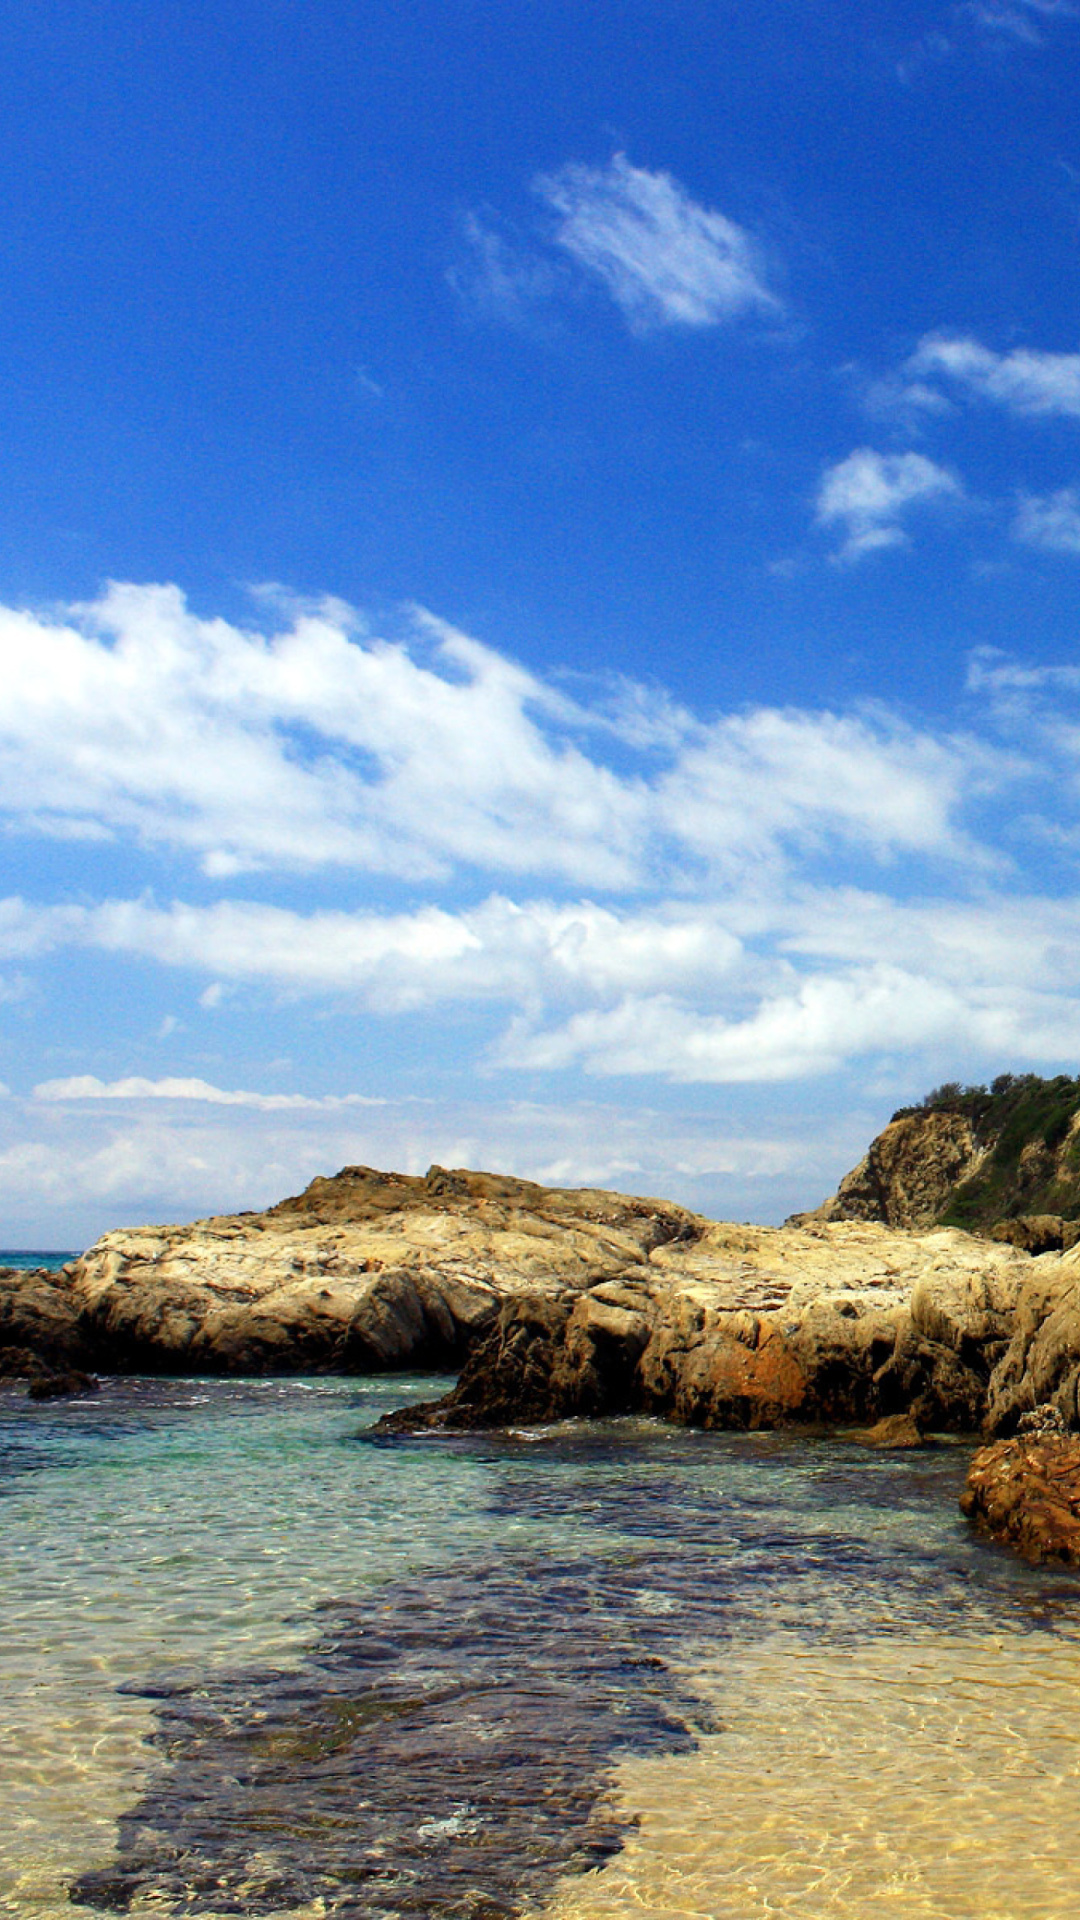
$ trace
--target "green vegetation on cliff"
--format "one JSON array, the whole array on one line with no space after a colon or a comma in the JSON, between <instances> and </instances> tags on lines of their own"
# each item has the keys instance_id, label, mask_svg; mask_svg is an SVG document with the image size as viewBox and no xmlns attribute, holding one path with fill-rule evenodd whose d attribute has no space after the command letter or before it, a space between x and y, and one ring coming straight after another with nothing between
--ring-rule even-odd
<instances>
[{"instance_id":1,"label":"green vegetation on cliff","mask_svg":"<svg viewBox=\"0 0 1080 1920\"><path fill-rule=\"evenodd\" d=\"M939 1218L941 1223L972 1229L988 1227L999 1221L1034 1214L1054 1214L1068 1220L1080 1220L1080 1128L1076 1124L1080 1108L1080 1078L1004 1073L987 1086L948 1083L932 1091L918 1106L899 1109L893 1121L925 1113L952 1113L968 1121L977 1153L975 1167L957 1182Z\"/></svg>"}]
</instances>

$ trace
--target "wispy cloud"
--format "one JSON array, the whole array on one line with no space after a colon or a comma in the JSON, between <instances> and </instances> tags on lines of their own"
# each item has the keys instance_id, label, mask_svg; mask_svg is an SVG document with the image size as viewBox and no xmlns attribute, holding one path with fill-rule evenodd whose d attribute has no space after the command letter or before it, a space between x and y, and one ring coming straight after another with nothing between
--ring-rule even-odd
<instances>
[{"instance_id":1,"label":"wispy cloud","mask_svg":"<svg viewBox=\"0 0 1080 1920\"><path fill-rule=\"evenodd\" d=\"M1025 495L1020 498L1012 529L1014 537L1023 543L1044 550L1075 554L1080 554L1080 488L1065 487L1047 495Z\"/></svg>"},{"instance_id":2,"label":"wispy cloud","mask_svg":"<svg viewBox=\"0 0 1080 1920\"><path fill-rule=\"evenodd\" d=\"M565 281L558 262L545 256L532 241L513 232L490 211L471 210L460 221L461 252L446 277L466 313L478 320L496 320L529 332L535 327L537 315L555 298Z\"/></svg>"},{"instance_id":3,"label":"wispy cloud","mask_svg":"<svg viewBox=\"0 0 1080 1920\"><path fill-rule=\"evenodd\" d=\"M907 363L906 372L912 384L903 390L910 401L928 383L940 379L968 395L997 404L1018 415L1080 417L1080 353L1062 353L1023 348L1000 354L967 336L932 334L925 337Z\"/></svg>"},{"instance_id":4,"label":"wispy cloud","mask_svg":"<svg viewBox=\"0 0 1080 1920\"><path fill-rule=\"evenodd\" d=\"M1078 10L1071 0L968 0L962 11L978 27L991 35L1005 36L1029 45L1042 45L1044 38L1043 27L1048 21L1077 18Z\"/></svg>"},{"instance_id":5,"label":"wispy cloud","mask_svg":"<svg viewBox=\"0 0 1080 1920\"><path fill-rule=\"evenodd\" d=\"M815 503L818 525L843 534L840 557L852 561L874 551L907 543L908 536L904 521L910 510L924 504L962 498L963 489L956 476L919 453L885 454L863 447L824 472Z\"/></svg>"},{"instance_id":6,"label":"wispy cloud","mask_svg":"<svg viewBox=\"0 0 1080 1920\"><path fill-rule=\"evenodd\" d=\"M642 689L602 687L575 700L467 634L415 611L398 640L376 639L342 606L302 612L270 636L194 616L175 587L113 586L97 604L51 619L0 608L0 813L13 831L99 837L187 853L216 881L251 871L365 871L442 884L466 869L615 891L640 888L674 865L690 875L784 862L790 844L848 844L878 857L918 847L951 856L958 757L917 738L885 714L844 715L760 709L707 722ZM822 520L843 525L852 549L882 544L907 503L956 486L917 455L894 462L864 454L836 470L823 494ZM437 943L446 932L435 908L422 936Z\"/></svg>"},{"instance_id":7,"label":"wispy cloud","mask_svg":"<svg viewBox=\"0 0 1080 1920\"><path fill-rule=\"evenodd\" d=\"M85 1075L44 1081L33 1088L33 1098L50 1102L109 1101L138 1101L159 1100L251 1108L263 1112L310 1111L326 1112L353 1106L378 1106L383 1102L359 1095L310 1097L298 1094L269 1094L243 1090L225 1090L197 1077L170 1077L154 1080L141 1076L129 1076L113 1082L104 1082L94 1076Z\"/></svg>"},{"instance_id":8,"label":"wispy cloud","mask_svg":"<svg viewBox=\"0 0 1080 1920\"><path fill-rule=\"evenodd\" d=\"M399 1100L366 1107L338 1107L314 1097L306 1108L266 1111L148 1097L115 1101L11 1099L0 1104L0 1202L7 1232L15 1244L40 1245L39 1225L47 1217L52 1245L80 1246L95 1234L131 1222L182 1218L272 1204L319 1174L358 1162L422 1175L430 1164L483 1167L559 1185L595 1185L674 1198L734 1217L776 1217L819 1198L835 1180L835 1169L852 1163L865 1142L866 1116L859 1111L831 1124L788 1116L767 1130L721 1118L707 1097L699 1107L684 1097L674 1113L642 1100L515 1101L491 1094L483 1100Z\"/></svg>"},{"instance_id":9,"label":"wispy cloud","mask_svg":"<svg viewBox=\"0 0 1080 1920\"><path fill-rule=\"evenodd\" d=\"M778 312L781 302L766 284L760 250L749 233L725 216L696 202L669 173L633 167L623 155L617 155L606 168L570 164L535 181L537 192L557 218L553 239L588 275L601 282L633 328L643 330L662 326L710 327L748 310Z\"/></svg>"}]
</instances>

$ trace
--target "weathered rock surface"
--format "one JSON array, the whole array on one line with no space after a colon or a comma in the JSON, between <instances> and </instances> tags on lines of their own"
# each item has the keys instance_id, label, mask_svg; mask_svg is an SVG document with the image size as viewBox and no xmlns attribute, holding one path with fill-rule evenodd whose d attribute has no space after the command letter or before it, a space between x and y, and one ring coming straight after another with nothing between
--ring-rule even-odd
<instances>
[{"instance_id":1,"label":"weathered rock surface","mask_svg":"<svg viewBox=\"0 0 1080 1920\"><path fill-rule=\"evenodd\" d=\"M696 1218L677 1206L590 1190L564 1191L493 1175L432 1169L424 1179L351 1167L262 1213L213 1218L186 1226L146 1227L107 1234L61 1276L13 1276L7 1294L0 1290L0 1346L27 1347L59 1366L97 1366L108 1371L255 1372L322 1370L362 1372L407 1365L449 1367L458 1364L503 1300L526 1289L544 1294L585 1287L646 1261L653 1247L698 1232Z\"/></svg>"},{"instance_id":2,"label":"weathered rock surface","mask_svg":"<svg viewBox=\"0 0 1080 1920\"><path fill-rule=\"evenodd\" d=\"M0 1377L31 1377L37 1372L83 1366L89 1361L89 1349L72 1290L72 1268L57 1274L46 1269L24 1270L4 1268L0 1270Z\"/></svg>"},{"instance_id":3,"label":"weathered rock surface","mask_svg":"<svg viewBox=\"0 0 1080 1920\"><path fill-rule=\"evenodd\" d=\"M963 1511L984 1531L1033 1562L1055 1561L1080 1565L1080 1435L1056 1431L1049 1424L1041 1430L1025 1431L981 1449L973 1458L960 1504Z\"/></svg>"},{"instance_id":4,"label":"weathered rock surface","mask_svg":"<svg viewBox=\"0 0 1080 1920\"><path fill-rule=\"evenodd\" d=\"M388 1431L529 1423L576 1415L636 1411L658 1414L684 1424L751 1429L786 1424L873 1424L893 1414L907 1414L916 1428L975 1429L983 1419L992 1369L1009 1340L1011 1322L1031 1261L1016 1250L946 1229L922 1236L852 1221L781 1230L703 1223L695 1240L656 1247L639 1267L584 1290L521 1296L503 1304L492 1326L470 1354L456 1388L440 1402L389 1417Z\"/></svg>"},{"instance_id":5,"label":"weathered rock surface","mask_svg":"<svg viewBox=\"0 0 1080 1920\"><path fill-rule=\"evenodd\" d=\"M923 1229L938 1223L947 1210L957 1185L978 1165L983 1153L969 1118L961 1112L930 1110L896 1116L872 1143L864 1159L842 1179L836 1194L814 1211L794 1216L791 1224L860 1219L908 1229Z\"/></svg>"},{"instance_id":6,"label":"weathered rock surface","mask_svg":"<svg viewBox=\"0 0 1080 1920\"><path fill-rule=\"evenodd\" d=\"M938 1088L919 1107L901 1109L871 1145L864 1159L841 1182L838 1192L812 1213L794 1216L794 1225L817 1220L866 1219L919 1230L935 1224L991 1232L1032 1253L1066 1250L1080 1240L1080 1078L1005 1074L988 1087L953 1084Z\"/></svg>"},{"instance_id":7,"label":"weathered rock surface","mask_svg":"<svg viewBox=\"0 0 1080 1920\"><path fill-rule=\"evenodd\" d=\"M350 1168L265 1212L108 1234L62 1274L0 1274L0 1375L139 1371L248 1373L464 1367L453 1395L421 1417L438 1426L517 1424L581 1414L644 1410L686 1424L755 1428L785 1423L871 1427L890 1416L907 1415L918 1429L987 1430L1006 1436L1034 1403L1053 1402L1067 1427L1080 1426L1080 1249L1033 1258L1020 1247L948 1228L916 1233L861 1219L762 1229L711 1222L670 1204L594 1190L550 1189L500 1176L433 1168L424 1179Z\"/></svg>"}]
</instances>

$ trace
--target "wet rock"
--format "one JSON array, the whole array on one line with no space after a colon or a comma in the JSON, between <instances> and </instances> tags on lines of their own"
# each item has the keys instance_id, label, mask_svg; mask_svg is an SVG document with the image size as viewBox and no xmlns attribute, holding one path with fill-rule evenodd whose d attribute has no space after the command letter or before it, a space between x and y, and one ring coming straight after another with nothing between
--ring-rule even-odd
<instances>
[{"instance_id":1,"label":"wet rock","mask_svg":"<svg viewBox=\"0 0 1080 1920\"><path fill-rule=\"evenodd\" d=\"M94 1365L96 1359L93 1338L84 1321L82 1303L77 1295L69 1272L56 1273L46 1270L0 1269L0 1373L7 1370L9 1377L16 1363L4 1360L4 1355L31 1355L37 1367L58 1367Z\"/></svg>"},{"instance_id":2,"label":"wet rock","mask_svg":"<svg viewBox=\"0 0 1080 1920\"><path fill-rule=\"evenodd\" d=\"M31 1379L28 1391L28 1398L35 1401L42 1401L65 1397L76 1397L99 1392L101 1382L94 1376L75 1369L62 1372L40 1372Z\"/></svg>"},{"instance_id":3,"label":"wet rock","mask_svg":"<svg viewBox=\"0 0 1080 1920\"><path fill-rule=\"evenodd\" d=\"M854 1431L845 1437L862 1445L885 1451L901 1451L917 1449L930 1444L926 1435L909 1412L886 1416L868 1429Z\"/></svg>"},{"instance_id":4,"label":"wet rock","mask_svg":"<svg viewBox=\"0 0 1080 1920\"><path fill-rule=\"evenodd\" d=\"M1053 1409L1045 1426L986 1446L974 1456L960 1503L962 1511L987 1534L1033 1563L1052 1561L1080 1565L1080 1435L1054 1430L1058 1410Z\"/></svg>"},{"instance_id":5,"label":"wet rock","mask_svg":"<svg viewBox=\"0 0 1080 1920\"><path fill-rule=\"evenodd\" d=\"M30 1381L50 1373L49 1363L42 1355L26 1347L11 1346L0 1349L0 1380Z\"/></svg>"}]
</instances>

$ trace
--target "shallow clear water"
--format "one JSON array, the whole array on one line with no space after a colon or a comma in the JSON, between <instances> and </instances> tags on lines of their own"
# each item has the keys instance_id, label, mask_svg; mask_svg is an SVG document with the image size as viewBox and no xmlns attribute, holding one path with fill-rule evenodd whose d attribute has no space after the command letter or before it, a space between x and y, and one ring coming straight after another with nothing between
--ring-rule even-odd
<instances>
[{"instance_id":1,"label":"shallow clear water","mask_svg":"<svg viewBox=\"0 0 1080 1920\"><path fill-rule=\"evenodd\" d=\"M964 1448L888 1457L837 1442L689 1433L638 1420L575 1425L510 1436L373 1440L365 1434L381 1411L438 1390L443 1383L398 1377L376 1381L108 1381L93 1399L35 1404L0 1389L0 1913L50 1920L91 1912L461 1917L651 1915L957 1920L1049 1920L1076 1907L1069 1848L1080 1827L1080 1750L1072 1733L1080 1673L1080 1589L1071 1575L1032 1572L972 1537L956 1510Z\"/></svg>"}]
</instances>

